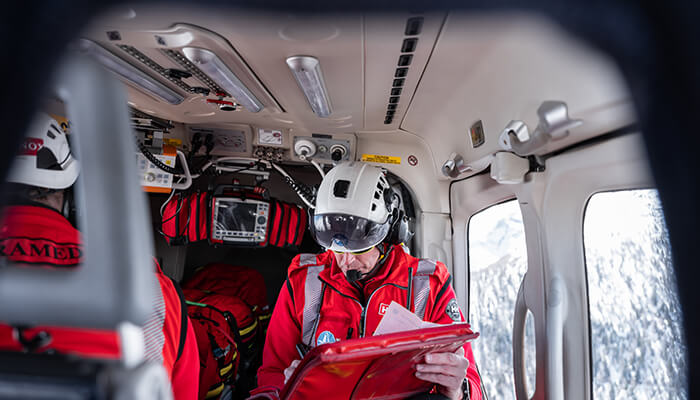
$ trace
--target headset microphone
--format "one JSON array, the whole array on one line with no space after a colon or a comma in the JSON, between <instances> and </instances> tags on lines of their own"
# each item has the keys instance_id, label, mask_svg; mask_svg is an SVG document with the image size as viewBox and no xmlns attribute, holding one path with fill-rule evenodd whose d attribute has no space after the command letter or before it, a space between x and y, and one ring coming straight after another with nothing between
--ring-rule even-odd
<instances>
[{"instance_id":1,"label":"headset microphone","mask_svg":"<svg viewBox=\"0 0 700 400\"><path fill-rule=\"evenodd\" d=\"M363 277L368 274L362 274L360 271L356 270L348 270L346 274L346 277L349 282L355 282L363 278Z\"/></svg>"}]
</instances>

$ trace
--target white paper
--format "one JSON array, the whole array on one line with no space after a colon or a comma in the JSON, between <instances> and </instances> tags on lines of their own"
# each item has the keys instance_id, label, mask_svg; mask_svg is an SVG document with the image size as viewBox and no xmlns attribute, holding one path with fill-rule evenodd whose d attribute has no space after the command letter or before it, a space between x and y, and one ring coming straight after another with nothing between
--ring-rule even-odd
<instances>
[{"instance_id":1,"label":"white paper","mask_svg":"<svg viewBox=\"0 0 700 400\"><path fill-rule=\"evenodd\" d=\"M393 333L440 326L440 324L424 321L398 303L392 301L374 333L375 336Z\"/></svg>"}]
</instances>

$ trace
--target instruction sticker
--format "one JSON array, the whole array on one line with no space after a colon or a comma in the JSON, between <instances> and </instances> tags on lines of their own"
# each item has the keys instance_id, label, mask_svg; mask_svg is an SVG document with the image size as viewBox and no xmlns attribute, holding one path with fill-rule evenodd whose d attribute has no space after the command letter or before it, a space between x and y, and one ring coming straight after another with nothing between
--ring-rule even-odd
<instances>
[{"instance_id":1,"label":"instruction sticker","mask_svg":"<svg viewBox=\"0 0 700 400\"><path fill-rule=\"evenodd\" d=\"M176 147L181 147L182 145L182 141L181 139L171 138L163 138L163 143L166 145L170 145Z\"/></svg>"},{"instance_id":2,"label":"instruction sticker","mask_svg":"<svg viewBox=\"0 0 700 400\"><path fill-rule=\"evenodd\" d=\"M361 160L364 162L387 163L385 164L401 164L401 157L390 156L380 155L367 154L363 154Z\"/></svg>"},{"instance_id":3,"label":"instruction sticker","mask_svg":"<svg viewBox=\"0 0 700 400\"><path fill-rule=\"evenodd\" d=\"M479 147L485 143L485 137L483 128L483 124L481 120L477 120L471 127L470 130L470 135L473 149Z\"/></svg>"}]
</instances>

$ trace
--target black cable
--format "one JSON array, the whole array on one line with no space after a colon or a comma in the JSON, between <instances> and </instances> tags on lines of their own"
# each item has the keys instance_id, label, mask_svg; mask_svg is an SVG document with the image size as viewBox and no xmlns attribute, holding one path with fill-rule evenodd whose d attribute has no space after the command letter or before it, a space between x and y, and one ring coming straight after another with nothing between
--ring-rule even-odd
<instances>
[{"instance_id":1,"label":"black cable","mask_svg":"<svg viewBox=\"0 0 700 400\"><path fill-rule=\"evenodd\" d=\"M183 197L176 211L172 215L161 221L161 228L164 223L169 221L175 218L179 218L179 215L183 207L186 200ZM175 236L171 236L166 234L159 228L157 228L157 232L166 238L171 240L176 239L181 236L180 232L175 231ZM185 224L185 227L183 231L183 235L187 236L188 229L191 215L188 212L187 220ZM173 196L168 202L174 200L177 196Z\"/></svg>"},{"instance_id":2,"label":"black cable","mask_svg":"<svg viewBox=\"0 0 700 400\"><path fill-rule=\"evenodd\" d=\"M192 162L191 157L188 161L188 165L190 166L190 171L191 175L202 175L211 168L215 164L210 164L207 168L206 170L202 170L202 167L208 163L211 159L211 157L205 157L204 160L199 166L195 167L191 166Z\"/></svg>"},{"instance_id":3,"label":"black cable","mask_svg":"<svg viewBox=\"0 0 700 400\"><path fill-rule=\"evenodd\" d=\"M245 167L241 167L241 168L230 171L222 171L222 173L231 174L239 173L239 172L248 170L258 165L257 163L251 163L251 164Z\"/></svg>"},{"instance_id":4,"label":"black cable","mask_svg":"<svg viewBox=\"0 0 700 400\"><path fill-rule=\"evenodd\" d=\"M288 176L282 176L285 178L285 182L301 197L305 199L310 204L314 204L315 200L315 195L314 197L313 189L304 184L300 182L295 181L295 180Z\"/></svg>"},{"instance_id":5,"label":"black cable","mask_svg":"<svg viewBox=\"0 0 700 400\"><path fill-rule=\"evenodd\" d=\"M181 174L182 171L178 171L178 170L172 167L168 166L159 160L147 149L143 143L138 142L137 144L139 149L144 156L152 163L158 168L168 173L173 174Z\"/></svg>"}]
</instances>

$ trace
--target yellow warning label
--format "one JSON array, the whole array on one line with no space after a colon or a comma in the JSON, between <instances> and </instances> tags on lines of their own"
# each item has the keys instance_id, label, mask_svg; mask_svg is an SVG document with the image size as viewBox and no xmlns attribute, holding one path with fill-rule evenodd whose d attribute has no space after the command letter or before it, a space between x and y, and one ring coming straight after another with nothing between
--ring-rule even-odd
<instances>
[{"instance_id":1,"label":"yellow warning label","mask_svg":"<svg viewBox=\"0 0 700 400\"><path fill-rule=\"evenodd\" d=\"M168 138L163 138L163 143L167 145L170 145L176 147L181 147L182 143L182 140L180 139Z\"/></svg>"},{"instance_id":2,"label":"yellow warning label","mask_svg":"<svg viewBox=\"0 0 700 400\"><path fill-rule=\"evenodd\" d=\"M367 162L383 163L390 164L401 164L401 159L400 157L380 155L366 154L362 154L362 161Z\"/></svg>"}]
</instances>

